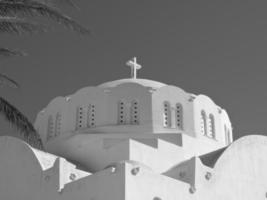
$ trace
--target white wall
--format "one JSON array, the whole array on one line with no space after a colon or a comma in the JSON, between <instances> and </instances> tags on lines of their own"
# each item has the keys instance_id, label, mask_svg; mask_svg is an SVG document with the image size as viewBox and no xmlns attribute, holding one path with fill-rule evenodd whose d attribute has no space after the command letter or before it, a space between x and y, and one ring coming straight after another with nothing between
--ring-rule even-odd
<instances>
[{"instance_id":1,"label":"white wall","mask_svg":"<svg viewBox=\"0 0 267 200\"><path fill-rule=\"evenodd\" d=\"M225 145L225 135L224 126L222 125L226 124L228 127L231 126L230 121L226 112L215 104L210 98L204 95L197 95L193 102L194 104L194 113L195 131L199 140L205 139L209 138L208 139L216 143ZM201 133L201 114L202 110L205 111L207 117L206 126L208 129L208 117L210 113L214 116L215 124L215 139L205 136Z\"/></svg>"}]
</instances>

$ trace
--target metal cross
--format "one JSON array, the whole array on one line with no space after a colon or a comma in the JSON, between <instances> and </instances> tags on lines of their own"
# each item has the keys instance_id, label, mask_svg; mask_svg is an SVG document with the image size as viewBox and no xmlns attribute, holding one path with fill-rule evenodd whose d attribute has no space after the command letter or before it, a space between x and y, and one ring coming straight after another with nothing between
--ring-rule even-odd
<instances>
[{"instance_id":1,"label":"metal cross","mask_svg":"<svg viewBox=\"0 0 267 200\"><path fill-rule=\"evenodd\" d=\"M137 60L135 56L132 60L129 60L126 64L126 65L131 67L131 78L136 79L137 77L137 70L141 69L142 67L141 65L137 63Z\"/></svg>"}]
</instances>

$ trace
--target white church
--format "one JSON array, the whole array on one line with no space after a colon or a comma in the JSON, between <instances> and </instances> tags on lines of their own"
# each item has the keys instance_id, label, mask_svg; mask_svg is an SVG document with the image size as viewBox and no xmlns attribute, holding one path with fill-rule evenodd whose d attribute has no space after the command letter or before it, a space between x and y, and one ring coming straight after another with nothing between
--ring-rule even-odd
<instances>
[{"instance_id":1,"label":"white church","mask_svg":"<svg viewBox=\"0 0 267 200\"><path fill-rule=\"evenodd\" d=\"M37 116L35 126L43 141L46 152L35 149L23 141L17 138L5 136L0 136L0 200L181 200L267 200L267 137L256 135L243 137L233 142L231 122L226 111L211 100L208 96L189 93L178 87L151 80L137 78L137 70L142 68L134 58L126 63L131 69L131 78L112 81L96 86L82 88L72 95L54 98Z\"/></svg>"}]
</instances>

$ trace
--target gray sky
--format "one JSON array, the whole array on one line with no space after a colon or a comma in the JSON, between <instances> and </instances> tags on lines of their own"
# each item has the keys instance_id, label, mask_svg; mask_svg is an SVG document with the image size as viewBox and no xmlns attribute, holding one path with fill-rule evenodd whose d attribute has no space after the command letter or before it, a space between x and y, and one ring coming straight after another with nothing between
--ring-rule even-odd
<instances>
[{"instance_id":1,"label":"gray sky","mask_svg":"<svg viewBox=\"0 0 267 200\"><path fill-rule=\"evenodd\" d=\"M233 125L235 138L249 134L267 134L266 128L267 116L267 59L266 55L267 49L267 1L231 1L205 0L201 1L183 0L175 1L163 0L114 0L110 1L96 0L80 0L76 2L82 10L67 12L73 17L93 31L92 36L82 37L59 26L53 26L56 30L40 35L17 37L1 35L0 44L3 46L21 49L27 52L30 56L6 59L1 62L0 70L19 82L23 88L19 90L13 90L6 87L0 88L1 94L17 107L33 122L38 111L45 107L55 96L65 96L72 93L85 86L95 85L112 80L129 77L130 71L125 62L135 55L143 67L139 73L139 77L151 79L178 86L191 93L208 95L220 106L227 110Z\"/></svg>"}]
</instances>

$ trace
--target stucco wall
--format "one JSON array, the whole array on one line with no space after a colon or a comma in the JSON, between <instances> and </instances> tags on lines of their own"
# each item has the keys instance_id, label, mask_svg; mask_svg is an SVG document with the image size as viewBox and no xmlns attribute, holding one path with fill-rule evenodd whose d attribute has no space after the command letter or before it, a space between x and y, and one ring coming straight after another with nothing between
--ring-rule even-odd
<instances>
[{"instance_id":1,"label":"stucco wall","mask_svg":"<svg viewBox=\"0 0 267 200\"><path fill-rule=\"evenodd\" d=\"M213 168L210 168L204 165L198 157L188 160L182 161L168 171L162 174L157 172L143 163L132 161L120 161L94 174L76 169L74 165L62 158L30 148L30 146L18 139L4 136L0 137L0 199L7 200L12 200L16 199L25 200L45 200L49 199L68 200L86 200L90 199L103 200L109 199L113 200L150 199L156 200L161 199L171 200L184 199L201 199L210 200L214 199L223 200L227 199L234 200L260 200L266 198L267 178L267 160L265 155L267 154L267 137L254 135L241 138L233 143L221 153L214 156L219 156ZM142 148L149 154L152 154L145 147L138 147L138 142L135 142L130 149L138 154ZM168 145L163 143L157 146L166 150ZM144 158L143 162L148 162L150 158ZM183 171L185 172L185 177L180 177ZM170 152L172 151L172 144L169 148ZM175 158L164 158L172 160ZM212 158L213 154L208 155ZM123 149L117 149L118 152Z\"/></svg>"},{"instance_id":2,"label":"stucco wall","mask_svg":"<svg viewBox=\"0 0 267 200\"><path fill-rule=\"evenodd\" d=\"M225 132L224 125L226 125L229 130L231 130L231 124L228 116L226 112L215 104L210 98L204 95L197 95L193 102L194 108L194 115L195 131L198 139L208 138L214 142L218 144L228 145L228 143L225 143ZM215 134L214 138L208 137L209 133L208 134L209 128L209 116L211 113L214 117L214 122ZM205 136L202 132L201 127L201 114L204 111L206 115L206 123L207 133ZM230 137L231 139L232 137L232 131L230 131Z\"/></svg>"}]
</instances>

